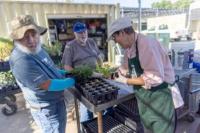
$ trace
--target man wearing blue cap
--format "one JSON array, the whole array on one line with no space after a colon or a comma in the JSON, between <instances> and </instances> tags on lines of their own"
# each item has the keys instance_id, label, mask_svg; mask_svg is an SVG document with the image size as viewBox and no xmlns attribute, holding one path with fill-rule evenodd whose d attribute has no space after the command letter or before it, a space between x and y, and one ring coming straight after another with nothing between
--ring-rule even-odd
<instances>
[{"instance_id":1,"label":"man wearing blue cap","mask_svg":"<svg viewBox=\"0 0 200 133\"><path fill-rule=\"evenodd\" d=\"M64 64L65 71L66 70L70 71L74 68L81 66L88 66L92 69L95 69L97 64L101 65L103 61L103 56L97 46L94 40L88 38L88 34L87 29L85 24L80 22L76 22L73 27L74 35L75 35L75 39L68 43L65 47L65 48L62 60L62 64ZM82 104L80 106L80 113L81 113L80 117L80 121L82 122L93 118L93 114Z\"/></svg>"}]
</instances>

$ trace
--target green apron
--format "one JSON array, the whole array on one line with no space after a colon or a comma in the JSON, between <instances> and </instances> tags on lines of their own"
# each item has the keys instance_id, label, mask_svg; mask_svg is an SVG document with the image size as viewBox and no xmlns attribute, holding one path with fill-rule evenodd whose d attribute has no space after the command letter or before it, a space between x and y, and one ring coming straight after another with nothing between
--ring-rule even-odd
<instances>
[{"instance_id":1,"label":"green apron","mask_svg":"<svg viewBox=\"0 0 200 133\"><path fill-rule=\"evenodd\" d=\"M168 88L168 84L164 81L162 84L147 90L145 89L140 85L134 85L135 95L137 99L138 103L139 113L142 121L145 127L150 130L154 133L173 133L175 128L175 113L172 98L170 89ZM142 74L143 74L143 70L140 65L138 49L137 45L138 45L136 40L136 57L132 58L128 60L129 69L129 73L138 77Z\"/></svg>"}]
</instances>

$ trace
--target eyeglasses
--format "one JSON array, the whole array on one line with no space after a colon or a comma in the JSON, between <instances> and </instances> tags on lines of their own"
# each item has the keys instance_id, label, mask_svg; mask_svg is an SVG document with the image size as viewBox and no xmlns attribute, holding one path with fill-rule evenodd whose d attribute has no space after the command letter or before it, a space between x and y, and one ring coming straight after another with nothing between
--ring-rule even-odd
<instances>
[{"instance_id":1,"label":"eyeglasses","mask_svg":"<svg viewBox=\"0 0 200 133\"><path fill-rule=\"evenodd\" d=\"M116 31L116 32L112 34L112 38L111 38L114 42L115 40L117 35L119 35L120 31Z\"/></svg>"}]
</instances>

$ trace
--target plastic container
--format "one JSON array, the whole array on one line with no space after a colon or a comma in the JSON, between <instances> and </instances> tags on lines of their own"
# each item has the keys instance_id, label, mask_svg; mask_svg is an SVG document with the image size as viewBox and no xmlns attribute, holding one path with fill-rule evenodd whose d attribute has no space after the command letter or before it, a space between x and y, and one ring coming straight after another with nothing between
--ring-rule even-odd
<instances>
[{"instance_id":1,"label":"plastic container","mask_svg":"<svg viewBox=\"0 0 200 133\"><path fill-rule=\"evenodd\" d=\"M98 78L91 78L91 79L84 81L84 85L83 83L76 84L76 88L91 102L96 105L111 101L112 100L117 98L119 88L115 87L112 85L111 85L102 79Z\"/></svg>"},{"instance_id":2,"label":"plastic container","mask_svg":"<svg viewBox=\"0 0 200 133\"><path fill-rule=\"evenodd\" d=\"M184 52L178 52L177 55L177 60L176 69L181 70L183 69L184 56Z\"/></svg>"},{"instance_id":3,"label":"plastic container","mask_svg":"<svg viewBox=\"0 0 200 133\"><path fill-rule=\"evenodd\" d=\"M0 71L6 71L10 70L10 66L8 61L4 62L0 62Z\"/></svg>"}]
</instances>

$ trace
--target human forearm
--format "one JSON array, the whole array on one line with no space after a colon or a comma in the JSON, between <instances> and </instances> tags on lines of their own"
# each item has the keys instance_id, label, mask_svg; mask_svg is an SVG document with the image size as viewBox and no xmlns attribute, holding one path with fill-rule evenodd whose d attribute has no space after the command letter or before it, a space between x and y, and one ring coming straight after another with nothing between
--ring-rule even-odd
<instances>
[{"instance_id":1,"label":"human forearm","mask_svg":"<svg viewBox=\"0 0 200 133\"><path fill-rule=\"evenodd\" d=\"M144 78L138 77L136 78L127 78L127 84L130 85L144 85L145 83L143 79Z\"/></svg>"},{"instance_id":2,"label":"human forearm","mask_svg":"<svg viewBox=\"0 0 200 133\"><path fill-rule=\"evenodd\" d=\"M141 76L142 79L144 80L145 84L143 87L146 89L149 89L154 86L157 86L164 82L163 77L161 79L161 76L156 76L158 75L151 73L153 72L144 72Z\"/></svg>"},{"instance_id":3,"label":"human forearm","mask_svg":"<svg viewBox=\"0 0 200 133\"><path fill-rule=\"evenodd\" d=\"M142 77L131 78L127 78L127 77L122 75L120 71L119 71L117 75L114 76L114 81L115 79L118 83L119 82L130 85L142 85L142 87L145 83L145 82Z\"/></svg>"},{"instance_id":4,"label":"human forearm","mask_svg":"<svg viewBox=\"0 0 200 133\"><path fill-rule=\"evenodd\" d=\"M73 69L74 68L68 65L64 65L64 69L68 71L72 71Z\"/></svg>"},{"instance_id":5,"label":"human forearm","mask_svg":"<svg viewBox=\"0 0 200 133\"><path fill-rule=\"evenodd\" d=\"M57 69L60 74L62 75L66 75L69 71L68 70L58 69Z\"/></svg>"},{"instance_id":6,"label":"human forearm","mask_svg":"<svg viewBox=\"0 0 200 133\"><path fill-rule=\"evenodd\" d=\"M75 82L74 79L70 78L65 78L67 79L54 79L48 80L44 82L40 85L40 88L45 90L52 91L59 91L63 90L68 89L74 86Z\"/></svg>"}]
</instances>

